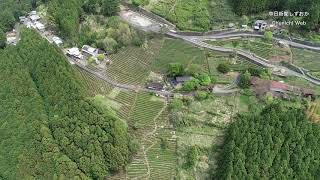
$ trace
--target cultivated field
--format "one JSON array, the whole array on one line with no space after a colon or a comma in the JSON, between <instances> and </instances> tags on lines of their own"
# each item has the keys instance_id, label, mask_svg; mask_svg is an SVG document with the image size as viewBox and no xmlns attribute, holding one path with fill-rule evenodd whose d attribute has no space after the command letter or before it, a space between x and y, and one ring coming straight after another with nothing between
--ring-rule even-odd
<instances>
[{"instance_id":1,"label":"cultivated field","mask_svg":"<svg viewBox=\"0 0 320 180\"><path fill-rule=\"evenodd\" d=\"M117 82L136 85L142 85L146 80L146 79L150 73L151 69L151 65L159 52L161 48L162 44L162 40L157 39L153 39L152 41L146 44L142 47L127 47L129 48L119 50L119 52L115 54L110 56L111 64L107 66L107 75Z\"/></svg>"},{"instance_id":2,"label":"cultivated field","mask_svg":"<svg viewBox=\"0 0 320 180\"><path fill-rule=\"evenodd\" d=\"M302 67L311 71L320 71L320 53L308 50L299 49L295 48L292 48L293 58L293 63L298 66Z\"/></svg>"},{"instance_id":3,"label":"cultivated field","mask_svg":"<svg viewBox=\"0 0 320 180\"><path fill-rule=\"evenodd\" d=\"M184 67L188 67L188 65L193 64L197 64L201 65L205 64L205 52L202 50L182 41L183 40L170 39L166 39L160 51L159 55L155 60L152 66L153 71L162 73L166 73L167 72L169 63L181 63Z\"/></svg>"}]
</instances>

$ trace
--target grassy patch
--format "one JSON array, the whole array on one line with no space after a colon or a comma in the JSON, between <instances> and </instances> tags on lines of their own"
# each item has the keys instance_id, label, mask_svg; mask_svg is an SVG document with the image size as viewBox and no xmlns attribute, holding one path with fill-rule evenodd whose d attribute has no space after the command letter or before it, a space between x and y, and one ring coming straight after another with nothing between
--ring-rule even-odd
<instances>
[{"instance_id":1,"label":"grassy patch","mask_svg":"<svg viewBox=\"0 0 320 180\"><path fill-rule=\"evenodd\" d=\"M279 60L277 61L283 60L288 61L289 59L289 55L288 57L289 52L287 48L282 48L272 43L267 42L266 43L264 39L258 38L236 38L238 39L217 40L212 40L206 41L210 44L217 46L232 48L236 48L248 51L255 54L260 57L264 58L268 60Z\"/></svg>"},{"instance_id":2,"label":"grassy patch","mask_svg":"<svg viewBox=\"0 0 320 180\"><path fill-rule=\"evenodd\" d=\"M241 104L238 94L233 96L215 97L202 101L194 101L188 106L184 106L183 111L178 113L176 119L193 119L191 124L177 127L177 139L178 171L178 179L205 179L209 178L210 165L214 163L215 161L214 155L211 154L211 149L214 147L218 149L221 143L225 128L231 120L233 116L237 113ZM185 165L187 161L187 154L189 149L195 146L199 149L198 153L197 161L194 167L189 170ZM186 118L188 117L195 117L193 118Z\"/></svg>"},{"instance_id":3,"label":"grassy patch","mask_svg":"<svg viewBox=\"0 0 320 180\"><path fill-rule=\"evenodd\" d=\"M205 64L205 55L204 51L189 44L181 40L171 39L166 39L160 51L159 55L155 60L152 66L153 71L157 72L166 73L169 65L169 63L180 63L186 67L190 64L198 64L202 65Z\"/></svg>"}]
</instances>

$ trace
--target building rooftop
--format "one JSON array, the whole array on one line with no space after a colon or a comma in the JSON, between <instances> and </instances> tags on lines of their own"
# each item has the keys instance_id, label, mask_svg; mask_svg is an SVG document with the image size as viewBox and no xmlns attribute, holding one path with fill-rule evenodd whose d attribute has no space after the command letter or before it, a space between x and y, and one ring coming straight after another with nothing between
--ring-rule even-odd
<instances>
[{"instance_id":1,"label":"building rooftop","mask_svg":"<svg viewBox=\"0 0 320 180\"><path fill-rule=\"evenodd\" d=\"M40 16L36 15L31 15L29 18L31 19L29 20L36 21L40 19Z\"/></svg>"},{"instance_id":2,"label":"building rooftop","mask_svg":"<svg viewBox=\"0 0 320 180\"><path fill-rule=\"evenodd\" d=\"M55 44L59 45L63 43L62 39L56 36L55 35L52 39Z\"/></svg>"},{"instance_id":3,"label":"building rooftop","mask_svg":"<svg viewBox=\"0 0 320 180\"><path fill-rule=\"evenodd\" d=\"M98 53L98 49L96 48L90 47L92 46L85 45L82 47L82 51L83 51L90 54L91 55L97 55Z\"/></svg>"},{"instance_id":4,"label":"building rooftop","mask_svg":"<svg viewBox=\"0 0 320 180\"><path fill-rule=\"evenodd\" d=\"M179 76L174 79L179 83L191 80L194 78L191 76Z\"/></svg>"},{"instance_id":5,"label":"building rooftop","mask_svg":"<svg viewBox=\"0 0 320 180\"><path fill-rule=\"evenodd\" d=\"M157 91L163 90L164 86L162 83L158 82L150 82L152 83L148 83L147 86L148 89L159 90Z\"/></svg>"}]
</instances>

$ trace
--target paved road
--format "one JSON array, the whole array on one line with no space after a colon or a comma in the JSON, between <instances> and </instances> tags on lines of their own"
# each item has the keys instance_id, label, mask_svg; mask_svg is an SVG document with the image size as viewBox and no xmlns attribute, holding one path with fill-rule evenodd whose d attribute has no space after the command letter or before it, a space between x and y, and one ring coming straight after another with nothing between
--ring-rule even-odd
<instances>
[{"instance_id":1,"label":"paved road","mask_svg":"<svg viewBox=\"0 0 320 180\"><path fill-rule=\"evenodd\" d=\"M188 36L190 37L198 39L206 40L211 39L224 39L236 37L245 37L243 36L250 37L257 37L262 38L265 36L258 34L246 33L238 32L240 33L236 33L226 34L227 33L214 35L204 36ZM276 37L272 38L278 41L281 41L293 47L307 49L318 51L320 51L320 47L318 47L307 45L302 44L287 40L279 38L274 38Z\"/></svg>"}]
</instances>

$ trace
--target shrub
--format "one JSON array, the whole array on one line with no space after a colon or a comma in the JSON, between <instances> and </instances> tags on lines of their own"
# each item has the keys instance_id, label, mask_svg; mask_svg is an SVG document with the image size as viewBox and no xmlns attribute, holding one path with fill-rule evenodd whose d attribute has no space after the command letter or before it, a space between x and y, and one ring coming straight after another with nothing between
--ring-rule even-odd
<instances>
[{"instance_id":1,"label":"shrub","mask_svg":"<svg viewBox=\"0 0 320 180\"><path fill-rule=\"evenodd\" d=\"M199 81L198 79L195 79L191 80L184 82L183 86L183 90L188 91L196 90L199 86L200 84L199 85Z\"/></svg>"},{"instance_id":2,"label":"shrub","mask_svg":"<svg viewBox=\"0 0 320 180\"><path fill-rule=\"evenodd\" d=\"M207 99L209 94L207 93L209 92L203 91L197 91L195 94L195 98L200 101Z\"/></svg>"},{"instance_id":3,"label":"shrub","mask_svg":"<svg viewBox=\"0 0 320 180\"><path fill-rule=\"evenodd\" d=\"M224 74L229 72L230 71L230 67L229 64L225 63L221 63L223 64L219 64L217 68L218 71Z\"/></svg>"}]
</instances>

